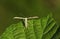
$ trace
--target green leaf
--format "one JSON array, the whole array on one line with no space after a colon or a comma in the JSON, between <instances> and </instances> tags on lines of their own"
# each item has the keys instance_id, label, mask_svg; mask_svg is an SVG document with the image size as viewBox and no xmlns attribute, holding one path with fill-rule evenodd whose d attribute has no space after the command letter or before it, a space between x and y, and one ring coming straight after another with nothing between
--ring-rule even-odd
<instances>
[{"instance_id":1,"label":"green leaf","mask_svg":"<svg viewBox=\"0 0 60 39\"><path fill-rule=\"evenodd\" d=\"M60 26L57 31L52 38L53 39L60 39Z\"/></svg>"},{"instance_id":2,"label":"green leaf","mask_svg":"<svg viewBox=\"0 0 60 39\"><path fill-rule=\"evenodd\" d=\"M19 23L16 24L13 24L6 29L6 31L4 31L4 33L0 36L0 39L51 39L54 36L55 37L54 35L55 35L55 34L59 27L56 22L52 17L51 15L49 15L45 17L39 18L38 19L30 19L30 20L29 19L27 23L28 23L28 25L27 28L24 26L24 23L22 22L22 20ZM57 36L56 37L57 37ZM59 37L59 36L58 37Z\"/></svg>"}]
</instances>

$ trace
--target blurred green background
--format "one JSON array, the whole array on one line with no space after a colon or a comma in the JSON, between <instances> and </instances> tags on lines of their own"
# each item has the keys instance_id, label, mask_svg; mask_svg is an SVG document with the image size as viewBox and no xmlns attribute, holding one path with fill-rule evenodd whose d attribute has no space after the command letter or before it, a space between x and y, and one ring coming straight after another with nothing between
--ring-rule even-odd
<instances>
[{"instance_id":1,"label":"blurred green background","mask_svg":"<svg viewBox=\"0 0 60 39\"><path fill-rule=\"evenodd\" d=\"M2 33L6 28L7 27L13 23L18 22L12 18L14 17L17 16L27 17L32 16L37 16L42 17L48 15L50 13L54 14L53 15L53 18L58 22L56 23L60 24L60 0L0 0L0 36Z\"/></svg>"}]
</instances>

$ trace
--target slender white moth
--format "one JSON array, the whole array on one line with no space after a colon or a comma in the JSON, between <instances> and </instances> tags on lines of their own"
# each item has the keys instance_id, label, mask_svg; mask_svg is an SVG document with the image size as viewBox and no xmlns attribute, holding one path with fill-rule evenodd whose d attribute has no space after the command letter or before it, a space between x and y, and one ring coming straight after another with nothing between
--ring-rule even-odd
<instances>
[{"instance_id":1,"label":"slender white moth","mask_svg":"<svg viewBox=\"0 0 60 39\"><path fill-rule=\"evenodd\" d=\"M28 19L40 18L37 16L33 16L35 17L30 17L26 18L22 17L14 17L14 19L20 19L24 20L25 26L27 29L28 23L27 24Z\"/></svg>"}]
</instances>

